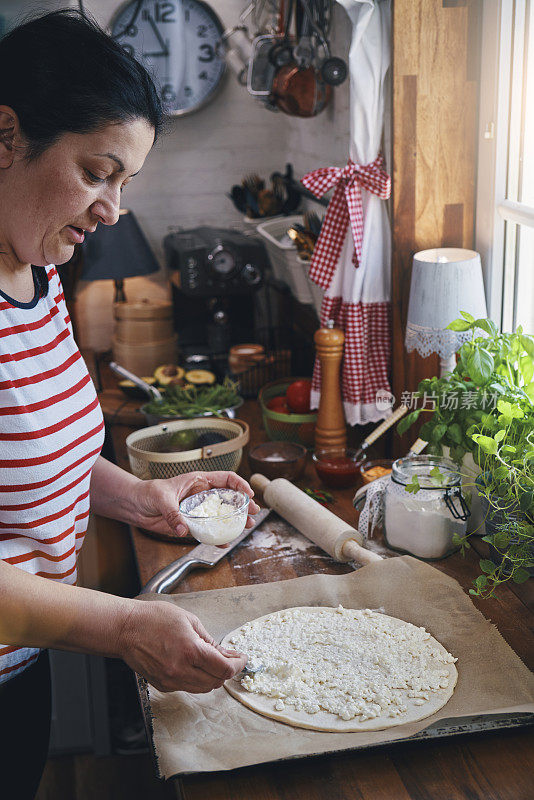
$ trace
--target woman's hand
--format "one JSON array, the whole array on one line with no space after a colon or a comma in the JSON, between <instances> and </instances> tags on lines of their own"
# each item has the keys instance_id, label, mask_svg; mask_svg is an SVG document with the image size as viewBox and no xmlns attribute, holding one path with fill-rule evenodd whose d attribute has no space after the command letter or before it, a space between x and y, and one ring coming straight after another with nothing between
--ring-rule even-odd
<instances>
[{"instance_id":1,"label":"woman's hand","mask_svg":"<svg viewBox=\"0 0 534 800\"><path fill-rule=\"evenodd\" d=\"M132 601L132 609L124 625L120 638L120 654L129 666L141 675L162 692L181 690L196 693L205 693L222 686L224 682L240 672L247 662L247 656L236 651L227 650L216 644L197 617L170 602L160 601Z\"/></svg>"},{"instance_id":2,"label":"woman's hand","mask_svg":"<svg viewBox=\"0 0 534 800\"><path fill-rule=\"evenodd\" d=\"M178 536L185 536L188 532L187 526L179 511L179 504L182 499L198 492L213 488L230 488L244 493L251 498L254 494L249 484L234 472L194 472L163 480L140 481L135 488L135 493L131 499L134 505L137 526L154 532L166 534L173 532ZM258 513L259 507L252 499L249 506L246 527L250 527L255 523L250 515Z\"/></svg>"}]
</instances>

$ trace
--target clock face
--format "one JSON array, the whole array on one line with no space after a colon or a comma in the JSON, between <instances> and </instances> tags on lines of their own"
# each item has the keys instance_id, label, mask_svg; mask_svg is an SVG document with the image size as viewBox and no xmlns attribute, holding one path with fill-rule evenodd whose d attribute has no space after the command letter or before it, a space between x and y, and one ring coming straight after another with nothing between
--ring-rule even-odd
<instances>
[{"instance_id":1,"label":"clock face","mask_svg":"<svg viewBox=\"0 0 534 800\"><path fill-rule=\"evenodd\" d=\"M122 47L144 65L152 75L158 88L167 114L182 115L199 109L212 98L219 86L225 70L225 61L219 54L219 45L223 31L223 26L213 10L205 3L200 0L130 0L118 12L112 22L112 34Z\"/></svg>"}]
</instances>

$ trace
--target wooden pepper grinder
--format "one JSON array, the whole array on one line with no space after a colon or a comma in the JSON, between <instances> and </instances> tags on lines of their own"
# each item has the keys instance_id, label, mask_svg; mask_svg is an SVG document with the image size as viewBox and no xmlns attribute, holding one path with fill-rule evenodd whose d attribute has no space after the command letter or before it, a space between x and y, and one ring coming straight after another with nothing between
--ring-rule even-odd
<instances>
[{"instance_id":1,"label":"wooden pepper grinder","mask_svg":"<svg viewBox=\"0 0 534 800\"><path fill-rule=\"evenodd\" d=\"M343 331L335 328L333 320L328 320L327 327L318 329L314 336L316 351L321 367L321 389L318 414L315 430L315 449L332 448L346 448L346 425L341 395L340 376L340 369L345 338Z\"/></svg>"}]
</instances>

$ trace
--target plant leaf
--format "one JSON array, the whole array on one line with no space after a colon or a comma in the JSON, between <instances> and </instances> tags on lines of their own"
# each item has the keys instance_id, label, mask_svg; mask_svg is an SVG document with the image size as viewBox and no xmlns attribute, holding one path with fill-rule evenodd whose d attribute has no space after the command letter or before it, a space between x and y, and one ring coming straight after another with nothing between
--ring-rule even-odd
<instances>
[{"instance_id":1,"label":"plant leaf","mask_svg":"<svg viewBox=\"0 0 534 800\"><path fill-rule=\"evenodd\" d=\"M529 572L525 569L519 568L513 573L512 578L513 582L517 584L524 583L530 576Z\"/></svg>"},{"instance_id":2,"label":"plant leaf","mask_svg":"<svg viewBox=\"0 0 534 800\"><path fill-rule=\"evenodd\" d=\"M502 429L495 433L494 437L493 437L496 442L500 442L504 438L506 434L506 430Z\"/></svg>"},{"instance_id":3,"label":"plant leaf","mask_svg":"<svg viewBox=\"0 0 534 800\"><path fill-rule=\"evenodd\" d=\"M534 340L525 334L520 336L521 343L524 349L530 357L534 358Z\"/></svg>"},{"instance_id":4,"label":"plant leaf","mask_svg":"<svg viewBox=\"0 0 534 800\"><path fill-rule=\"evenodd\" d=\"M473 327L482 329L491 336L494 337L498 335L498 331L497 327L493 321L489 319L476 319Z\"/></svg>"},{"instance_id":5,"label":"plant leaf","mask_svg":"<svg viewBox=\"0 0 534 800\"><path fill-rule=\"evenodd\" d=\"M411 483L410 483L405 486L405 490L408 492L415 494L416 493L420 490L420 486L418 477L415 473L412 477L412 479Z\"/></svg>"},{"instance_id":6,"label":"plant leaf","mask_svg":"<svg viewBox=\"0 0 534 800\"><path fill-rule=\"evenodd\" d=\"M469 376L474 383L478 385L483 385L487 383L491 376L494 366L494 359L490 352L481 347L473 349L467 361L466 365Z\"/></svg>"},{"instance_id":7,"label":"plant leaf","mask_svg":"<svg viewBox=\"0 0 534 800\"><path fill-rule=\"evenodd\" d=\"M519 503L521 510L527 512L532 508L534 508L534 491L528 492L530 491L526 491L521 494Z\"/></svg>"},{"instance_id":8,"label":"plant leaf","mask_svg":"<svg viewBox=\"0 0 534 800\"><path fill-rule=\"evenodd\" d=\"M452 423L448 428L448 433L449 437L454 443L459 445L462 440L462 431L458 423Z\"/></svg>"},{"instance_id":9,"label":"plant leaf","mask_svg":"<svg viewBox=\"0 0 534 800\"><path fill-rule=\"evenodd\" d=\"M447 432L447 425L444 423L438 423L433 429L431 435L431 441L435 443L439 442Z\"/></svg>"},{"instance_id":10,"label":"plant leaf","mask_svg":"<svg viewBox=\"0 0 534 800\"><path fill-rule=\"evenodd\" d=\"M481 435L482 434L475 434L470 437L474 440L483 451L491 455L496 455L498 448L497 443L493 438Z\"/></svg>"},{"instance_id":11,"label":"plant leaf","mask_svg":"<svg viewBox=\"0 0 534 800\"><path fill-rule=\"evenodd\" d=\"M480 560L480 567L483 572L488 574L492 572L496 569L496 566L493 561L486 559L482 559L484 560Z\"/></svg>"},{"instance_id":12,"label":"plant leaf","mask_svg":"<svg viewBox=\"0 0 534 800\"><path fill-rule=\"evenodd\" d=\"M408 414L402 419L400 421L397 426L397 431L399 435L404 434L418 418L422 410L423 409L418 409Z\"/></svg>"},{"instance_id":13,"label":"plant leaf","mask_svg":"<svg viewBox=\"0 0 534 800\"><path fill-rule=\"evenodd\" d=\"M464 311L460 311L460 313L464 319L471 323L475 322L475 320L474 316L469 313Z\"/></svg>"},{"instance_id":14,"label":"plant leaf","mask_svg":"<svg viewBox=\"0 0 534 800\"><path fill-rule=\"evenodd\" d=\"M447 328L454 331L461 332L469 330L472 328L472 324L463 319L456 319L447 326Z\"/></svg>"},{"instance_id":15,"label":"plant leaf","mask_svg":"<svg viewBox=\"0 0 534 800\"><path fill-rule=\"evenodd\" d=\"M533 358L529 355L523 354L520 358L519 362L521 373L525 382L525 384L529 384L531 382L534 375L534 362Z\"/></svg>"}]
</instances>

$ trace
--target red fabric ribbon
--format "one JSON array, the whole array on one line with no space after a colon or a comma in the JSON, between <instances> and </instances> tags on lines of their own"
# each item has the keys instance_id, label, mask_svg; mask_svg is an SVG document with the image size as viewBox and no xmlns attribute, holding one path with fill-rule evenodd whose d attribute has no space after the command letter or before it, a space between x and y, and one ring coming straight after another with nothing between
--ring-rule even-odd
<instances>
[{"instance_id":1,"label":"red fabric ribbon","mask_svg":"<svg viewBox=\"0 0 534 800\"><path fill-rule=\"evenodd\" d=\"M309 273L312 280L321 287L327 289L333 277L346 236L347 228L350 222L354 243L354 251L353 262L356 268L360 265L363 236L363 211L361 187L384 199L389 198L391 190L391 178L383 169L383 157L379 154L377 158L368 165L360 166L351 161L343 168L331 167L321 168L309 173L302 178L303 185L317 197L321 197L331 188L336 187L327 209L319 237L315 245Z\"/></svg>"}]
</instances>

